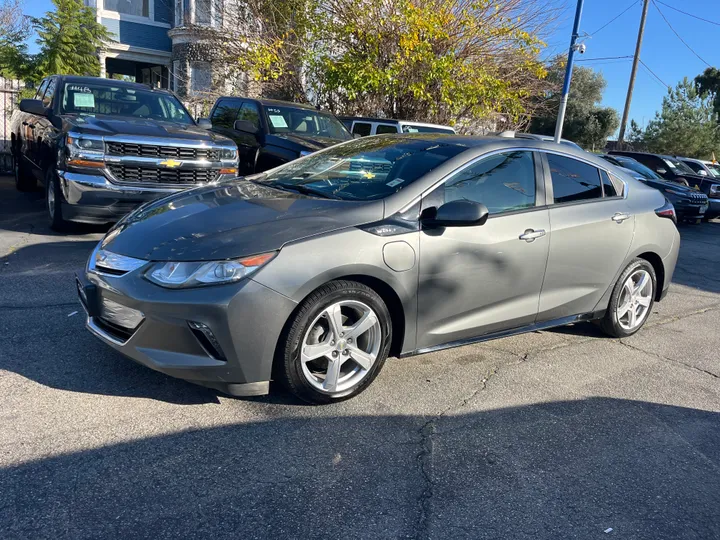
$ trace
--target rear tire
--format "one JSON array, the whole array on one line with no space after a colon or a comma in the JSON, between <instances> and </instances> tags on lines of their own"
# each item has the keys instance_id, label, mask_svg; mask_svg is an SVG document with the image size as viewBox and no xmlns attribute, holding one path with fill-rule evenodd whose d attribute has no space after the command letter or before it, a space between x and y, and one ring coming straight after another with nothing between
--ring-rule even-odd
<instances>
[{"instance_id":1,"label":"rear tire","mask_svg":"<svg viewBox=\"0 0 720 540\"><path fill-rule=\"evenodd\" d=\"M46 206L48 213L48 220L50 228L57 232L64 232L68 230L71 224L68 220L64 219L62 206L63 196L60 187L59 179L53 168L49 168L46 174L45 180L46 202Z\"/></svg>"},{"instance_id":2,"label":"rear tire","mask_svg":"<svg viewBox=\"0 0 720 540\"><path fill-rule=\"evenodd\" d=\"M13 169L16 189L21 192L31 192L37 190L37 182L34 176L29 171L27 166L24 162L21 155L16 151L12 152Z\"/></svg>"},{"instance_id":3,"label":"rear tire","mask_svg":"<svg viewBox=\"0 0 720 540\"><path fill-rule=\"evenodd\" d=\"M386 305L375 291L363 284L346 280L336 280L323 285L304 300L288 322L280 340L275 361L275 378L300 399L313 404L324 404L342 401L358 395L368 387L381 370L389 353L392 337L391 317Z\"/></svg>"},{"instance_id":4,"label":"rear tire","mask_svg":"<svg viewBox=\"0 0 720 540\"><path fill-rule=\"evenodd\" d=\"M647 320L654 304L655 293L657 289L657 281L654 269L650 263L644 259L636 258L624 270L616 283L605 315L600 322L601 329L607 334L613 337L620 338L631 336L641 329Z\"/></svg>"}]
</instances>

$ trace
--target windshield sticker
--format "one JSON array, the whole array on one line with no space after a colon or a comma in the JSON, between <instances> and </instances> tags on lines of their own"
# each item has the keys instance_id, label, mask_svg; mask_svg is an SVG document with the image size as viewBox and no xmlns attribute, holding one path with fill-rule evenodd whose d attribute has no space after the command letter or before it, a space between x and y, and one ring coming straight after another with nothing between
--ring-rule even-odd
<instances>
[{"instance_id":1,"label":"windshield sticker","mask_svg":"<svg viewBox=\"0 0 720 540\"><path fill-rule=\"evenodd\" d=\"M285 119L282 115L269 115L270 122L272 123L273 127L278 128L287 128L288 126Z\"/></svg>"},{"instance_id":2,"label":"windshield sticker","mask_svg":"<svg viewBox=\"0 0 720 540\"><path fill-rule=\"evenodd\" d=\"M95 106L94 95L91 93L75 93L73 96L73 103L75 107L84 108L94 108Z\"/></svg>"},{"instance_id":3,"label":"windshield sticker","mask_svg":"<svg viewBox=\"0 0 720 540\"><path fill-rule=\"evenodd\" d=\"M91 89L88 87L81 86L75 85L72 85L68 86L68 91L74 92L87 93L92 93Z\"/></svg>"},{"instance_id":4,"label":"windshield sticker","mask_svg":"<svg viewBox=\"0 0 720 540\"><path fill-rule=\"evenodd\" d=\"M403 180L401 179L395 179L385 184L389 187L394 187L403 183Z\"/></svg>"},{"instance_id":5,"label":"windshield sticker","mask_svg":"<svg viewBox=\"0 0 720 540\"><path fill-rule=\"evenodd\" d=\"M269 107L265 109L272 114L281 114L281 110L277 108L273 108Z\"/></svg>"}]
</instances>

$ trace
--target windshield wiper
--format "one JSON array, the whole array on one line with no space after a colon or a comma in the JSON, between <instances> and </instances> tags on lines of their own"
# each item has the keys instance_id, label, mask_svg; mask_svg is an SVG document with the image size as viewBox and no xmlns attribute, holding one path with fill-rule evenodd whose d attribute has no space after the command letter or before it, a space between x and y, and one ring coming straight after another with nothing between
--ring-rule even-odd
<instances>
[{"instance_id":1,"label":"windshield wiper","mask_svg":"<svg viewBox=\"0 0 720 540\"><path fill-rule=\"evenodd\" d=\"M309 187L305 185L300 184L278 183L268 183L269 186L288 191L294 191L303 194L316 196L329 199L342 200L342 198L335 195L316 188Z\"/></svg>"}]
</instances>

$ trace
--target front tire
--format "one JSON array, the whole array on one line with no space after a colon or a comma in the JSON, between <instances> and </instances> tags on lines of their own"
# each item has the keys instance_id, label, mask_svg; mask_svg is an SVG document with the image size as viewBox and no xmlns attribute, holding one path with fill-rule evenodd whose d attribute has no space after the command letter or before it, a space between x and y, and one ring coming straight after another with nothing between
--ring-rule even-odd
<instances>
[{"instance_id":1,"label":"front tire","mask_svg":"<svg viewBox=\"0 0 720 540\"><path fill-rule=\"evenodd\" d=\"M51 229L57 232L64 232L68 230L71 224L68 220L64 219L62 205L63 196L60 188L59 179L54 169L49 168L46 174L45 180L46 202L46 206L48 214L48 222Z\"/></svg>"},{"instance_id":2,"label":"front tire","mask_svg":"<svg viewBox=\"0 0 720 540\"><path fill-rule=\"evenodd\" d=\"M651 264L643 259L635 258L621 274L613 290L609 305L604 317L600 322L600 326L605 333L613 337L621 338L633 335L644 325L653 307L657 282L655 271Z\"/></svg>"},{"instance_id":3,"label":"front tire","mask_svg":"<svg viewBox=\"0 0 720 540\"><path fill-rule=\"evenodd\" d=\"M275 364L276 371L275 378L300 399L315 404L326 404L345 400L357 395L367 388L381 370L389 353L392 337L391 317L386 305L375 291L361 283L345 280L336 280L323 285L304 300L291 319L282 335Z\"/></svg>"}]
</instances>

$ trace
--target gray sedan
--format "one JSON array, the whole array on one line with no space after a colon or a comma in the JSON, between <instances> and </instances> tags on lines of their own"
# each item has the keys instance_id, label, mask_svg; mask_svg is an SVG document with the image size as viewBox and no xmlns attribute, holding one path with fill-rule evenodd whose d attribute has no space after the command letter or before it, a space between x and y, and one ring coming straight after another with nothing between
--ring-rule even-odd
<instances>
[{"instance_id":1,"label":"gray sedan","mask_svg":"<svg viewBox=\"0 0 720 540\"><path fill-rule=\"evenodd\" d=\"M604 160L568 146L534 140L418 134L369 137L334 146L262 174L191 190L144 205L121 220L97 246L76 284L90 331L121 353L153 369L238 396L266 394L273 379L301 398L314 403L334 402L357 395L375 379L388 356L407 356L580 321L596 321L609 336L622 337L637 333L668 289L680 247L673 208L658 191L644 186Z\"/></svg>"}]
</instances>

